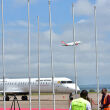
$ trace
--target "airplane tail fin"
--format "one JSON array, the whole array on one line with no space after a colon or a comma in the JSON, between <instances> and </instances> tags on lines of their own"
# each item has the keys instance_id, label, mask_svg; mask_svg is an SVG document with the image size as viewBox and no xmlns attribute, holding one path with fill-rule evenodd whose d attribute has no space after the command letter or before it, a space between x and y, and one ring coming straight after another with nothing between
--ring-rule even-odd
<instances>
[{"instance_id":1,"label":"airplane tail fin","mask_svg":"<svg viewBox=\"0 0 110 110\"><path fill-rule=\"evenodd\" d=\"M82 41L79 41L75 42L75 45L79 45L81 42Z\"/></svg>"}]
</instances>

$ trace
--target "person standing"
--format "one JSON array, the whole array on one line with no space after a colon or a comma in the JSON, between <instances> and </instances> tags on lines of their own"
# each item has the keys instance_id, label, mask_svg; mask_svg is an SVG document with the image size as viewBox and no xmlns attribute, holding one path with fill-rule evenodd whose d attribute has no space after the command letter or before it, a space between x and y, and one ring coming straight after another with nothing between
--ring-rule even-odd
<instances>
[{"instance_id":1,"label":"person standing","mask_svg":"<svg viewBox=\"0 0 110 110\"><path fill-rule=\"evenodd\" d=\"M105 88L103 88L101 93L102 93L101 106L100 105L101 110L110 110L110 96L107 92L107 89Z\"/></svg>"},{"instance_id":2,"label":"person standing","mask_svg":"<svg viewBox=\"0 0 110 110\"><path fill-rule=\"evenodd\" d=\"M69 98L69 107L73 99L73 97L72 93L70 93Z\"/></svg>"},{"instance_id":3,"label":"person standing","mask_svg":"<svg viewBox=\"0 0 110 110\"><path fill-rule=\"evenodd\" d=\"M80 98L76 99L75 99L71 102L69 110L91 110L91 105L89 101L87 100L88 98L88 92L86 90L82 90L80 94Z\"/></svg>"}]
</instances>

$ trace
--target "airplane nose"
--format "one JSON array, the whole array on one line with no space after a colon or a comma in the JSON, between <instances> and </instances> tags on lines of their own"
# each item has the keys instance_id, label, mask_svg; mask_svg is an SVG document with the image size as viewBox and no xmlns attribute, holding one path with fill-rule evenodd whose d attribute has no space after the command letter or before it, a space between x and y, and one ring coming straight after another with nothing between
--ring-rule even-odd
<instances>
[{"instance_id":1,"label":"airplane nose","mask_svg":"<svg viewBox=\"0 0 110 110\"><path fill-rule=\"evenodd\" d=\"M67 88L68 86L68 90L69 88L71 91L75 91L75 84L68 84ZM77 91L80 91L80 89L77 85Z\"/></svg>"}]
</instances>

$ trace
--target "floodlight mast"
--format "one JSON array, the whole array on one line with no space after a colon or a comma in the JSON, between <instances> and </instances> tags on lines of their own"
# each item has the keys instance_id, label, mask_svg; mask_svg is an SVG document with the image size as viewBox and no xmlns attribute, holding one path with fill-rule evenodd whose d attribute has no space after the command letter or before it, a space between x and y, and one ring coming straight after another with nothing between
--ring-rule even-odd
<instances>
[{"instance_id":1,"label":"floodlight mast","mask_svg":"<svg viewBox=\"0 0 110 110\"><path fill-rule=\"evenodd\" d=\"M39 110L40 110L40 41L39 28L39 16L37 17L38 27L38 84L39 96L38 95L39 100L38 98L39 102L38 101L39 104Z\"/></svg>"},{"instance_id":2,"label":"floodlight mast","mask_svg":"<svg viewBox=\"0 0 110 110\"><path fill-rule=\"evenodd\" d=\"M94 6L94 17L95 31L95 44L96 58L96 73L97 87L97 101L98 107L97 105L97 110L99 110L99 81L98 68L98 54L97 41L97 32L96 19L96 6Z\"/></svg>"},{"instance_id":3,"label":"floodlight mast","mask_svg":"<svg viewBox=\"0 0 110 110\"><path fill-rule=\"evenodd\" d=\"M76 49L74 44L74 68L75 80L75 96L77 99L77 77L76 64ZM75 44L75 29L74 16L74 4L72 4L72 10L73 22L73 41Z\"/></svg>"},{"instance_id":4,"label":"floodlight mast","mask_svg":"<svg viewBox=\"0 0 110 110\"><path fill-rule=\"evenodd\" d=\"M51 11L50 0L49 1L49 21L50 35L50 42L51 56L51 66L52 80L52 84L53 98L53 106L54 110L55 110L55 95L54 82L54 77L55 77L53 69L53 57L52 44L52 34L51 36L52 32L51 19Z\"/></svg>"},{"instance_id":5,"label":"floodlight mast","mask_svg":"<svg viewBox=\"0 0 110 110\"><path fill-rule=\"evenodd\" d=\"M2 12L2 59L3 73L3 94L4 106L4 110L6 109L6 105L5 98L6 97L5 90L5 70L4 57L4 23L3 10L3 0L1 0L1 4Z\"/></svg>"},{"instance_id":6,"label":"floodlight mast","mask_svg":"<svg viewBox=\"0 0 110 110\"><path fill-rule=\"evenodd\" d=\"M30 19L29 12L30 0L28 0L28 70L29 84L29 104L30 110L31 110L31 82L30 69Z\"/></svg>"}]
</instances>

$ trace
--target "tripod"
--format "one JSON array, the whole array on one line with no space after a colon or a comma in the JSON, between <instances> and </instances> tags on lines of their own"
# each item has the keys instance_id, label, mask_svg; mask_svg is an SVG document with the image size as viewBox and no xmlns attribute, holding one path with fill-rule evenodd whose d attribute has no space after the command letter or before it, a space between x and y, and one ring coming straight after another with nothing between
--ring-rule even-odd
<instances>
[{"instance_id":1,"label":"tripod","mask_svg":"<svg viewBox=\"0 0 110 110\"><path fill-rule=\"evenodd\" d=\"M19 109L20 110L21 110L20 107L18 100L15 94L14 97L14 98L12 102L11 109L9 110L12 110L12 107L14 106L14 110L15 110L15 101L17 102ZM14 104L14 105L13 105L13 104Z\"/></svg>"}]
</instances>

